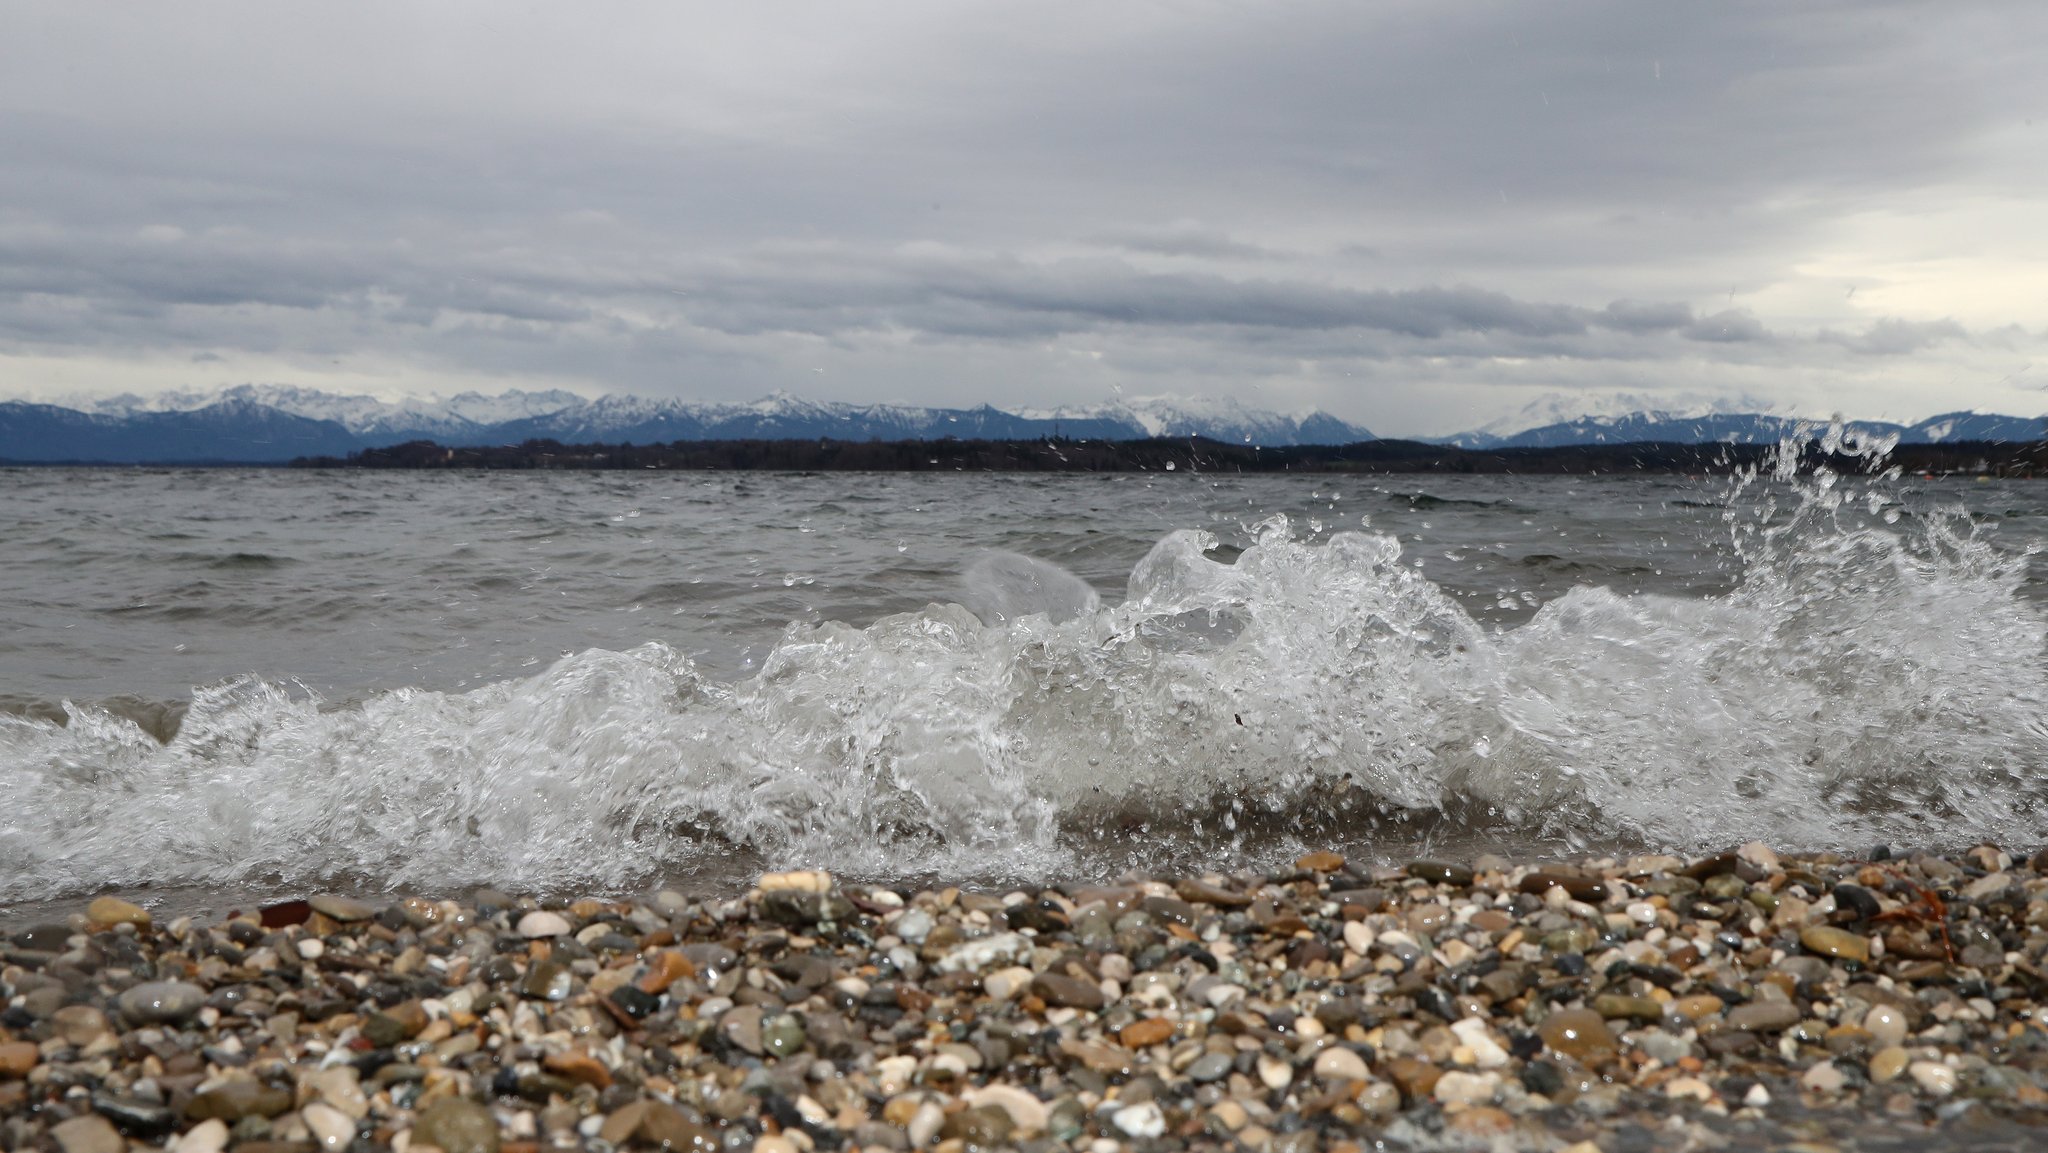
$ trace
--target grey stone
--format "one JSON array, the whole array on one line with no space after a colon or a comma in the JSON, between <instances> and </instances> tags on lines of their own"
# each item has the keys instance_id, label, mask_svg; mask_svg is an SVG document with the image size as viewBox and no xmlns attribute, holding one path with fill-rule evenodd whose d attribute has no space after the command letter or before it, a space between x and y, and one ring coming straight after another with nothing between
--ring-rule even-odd
<instances>
[{"instance_id":1,"label":"grey stone","mask_svg":"<svg viewBox=\"0 0 2048 1153\"><path fill-rule=\"evenodd\" d=\"M137 1025L182 1023L197 1013L206 1000L206 993L197 986L182 981L153 981L136 985L123 992L117 1000L117 1007L127 1020Z\"/></svg>"}]
</instances>

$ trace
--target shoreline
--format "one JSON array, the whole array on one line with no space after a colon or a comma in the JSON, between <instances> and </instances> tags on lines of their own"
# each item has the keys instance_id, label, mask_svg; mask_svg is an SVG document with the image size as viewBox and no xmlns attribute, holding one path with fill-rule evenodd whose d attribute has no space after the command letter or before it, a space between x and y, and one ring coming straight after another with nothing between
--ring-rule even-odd
<instances>
[{"instance_id":1,"label":"shoreline","mask_svg":"<svg viewBox=\"0 0 2048 1153\"><path fill-rule=\"evenodd\" d=\"M2048 851L2028 859L1987 846L1959 854L1865 861L1750 846L1701 860L1653 856L1534 866L1491 857L1376 867L1312 852L1281 873L1191 876L988 892L840 884L821 872L774 873L719 895L545 903L484 889L458 900L320 895L222 916L158 917L106 896L0 936L0 1147L81 1153L347 1150L695 1149L705 1153L852 1151L1244 1148L1272 1153L1351 1148L1589 1150L1714 1148L2028 1148L2048 1131Z\"/></svg>"}]
</instances>

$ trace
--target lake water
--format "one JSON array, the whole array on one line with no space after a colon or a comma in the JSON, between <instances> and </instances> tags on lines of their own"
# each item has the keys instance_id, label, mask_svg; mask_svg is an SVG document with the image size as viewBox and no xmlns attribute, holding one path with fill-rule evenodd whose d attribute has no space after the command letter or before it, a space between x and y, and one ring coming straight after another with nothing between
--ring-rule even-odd
<instances>
[{"instance_id":1,"label":"lake water","mask_svg":"<svg viewBox=\"0 0 2048 1153\"><path fill-rule=\"evenodd\" d=\"M1576 853L1654 846L1695 852L1757 837L1788 847L2001 843L2030 849L2048 837L2047 490L2036 483L1898 478L1687 478L251 472L244 471L0 470L0 904L19 907L101 891L273 891L312 886L449 891L478 882L576 892L728 883L767 862L876 878L1004 879L1274 863L1310 845L1392 858L1422 850Z\"/></svg>"}]
</instances>

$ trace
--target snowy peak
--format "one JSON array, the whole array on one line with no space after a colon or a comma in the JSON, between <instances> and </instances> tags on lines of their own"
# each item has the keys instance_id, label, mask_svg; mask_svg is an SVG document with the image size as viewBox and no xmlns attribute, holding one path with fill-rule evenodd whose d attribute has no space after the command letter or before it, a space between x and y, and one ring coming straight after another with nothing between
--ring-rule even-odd
<instances>
[{"instance_id":1,"label":"snowy peak","mask_svg":"<svg viewBox=\"0 0 2048 1153\"><path fill-rule=\"evenodd\" d=\"M1028 440L1057 436L1080 440L1204 437L1243 445L1344 444L1375 439L1369 430L1324 413L1289 415L1249 408L1235 400L1168 397L1131 398L1104 405L1009 411L985 404L961 409L814 401L779 393L749 403L714 403L618 394L587 398L561 390L390 400L275 384L249 384L213 391L120 396L64 405L0 402L0 460L141 462L209 461L276 462L308 455L336 455L413 440L431 440L450 446L518 443L528 440L649 444L689 440L776 439L900 440L963 439ZM1525 416L1551 417L1533 425L1496 424L1437 441L1474 449L1644 442L1769 443L1812 431L1820 422L1760 411L1724 412L1680 396L1661 406L1614 411L1619 394L1608 394L1601 411L1569 413L1562 395L1525 408ZM1956 411L1908 425L1856 421L1851 427L1867 437L1894 437L1905 443L2038 440L2047 432L2041 419Z\"/></svg>"},{"instance_id":2,"label":"snowy peak","mask_svg":"<svg viewBox=\"0 0 2048 1153\"><path fill-rule=\"evenodd\" d=\"M255 404L309 420L335 422L352 433L372 437L395 431L414 432L488 425L552 413L586 402L584 397L560 389L534 393L514 389L495 397L468 391L448 399L422 398L390 402L365 394L338 394L283 384L243 384L212 391L180 390L143 397L132 394L75 402L67 406L98 415L127 418L147 413L191 412L226 404Z\"/></svg>"},{"instance_id":3,"label":"snowy peak","mask_svg":"<svg viewBox=\"0 0 2048 1153\"><path fill-rule=\"evenodd\" d=\"M1509 432L1498 424L1433 441L1470 449L1659 442L1769 444L1824 428L1829 420L1758 412L1733 412L1689 409L1636 411L1614 414L1582 415ZM1867 438L1893 437L1901 443L1938 443L1950 441L2026 442L2044 437L2044 419L1961 412L1936 415L1910 425L1881 421L1847 421L1848 428Z\"/></svg>"},{"instance_id":4,"label":"snowy peak","mask_svg":"<svg viewBox=\"0 0 2048 1153\"><path fill-rule=\"evenodd\" d=\"M1318 412L1299 417L1250 410L1233 402L1155 398L1096 409L1040 413L1003 411L987 404L967 409L820 402L778 393L750 403L711 403L618 394L587 398L559 390L390 401L277 384L246 384L209 392L185 391L95 399L64 406L0 403L0 461L84 460L118 462L199 460L282 461L305 455L336 455L418 439L454 446L517 443L530 439L646 444L690 440L831 438L844 440L1029 439L1052 437L1125 440L1156 436L1199 436L1250 444L1349 443L1373 438L1370 431ZM203 443L206 428L217 443Z\"/></svg>"}]
</instances>

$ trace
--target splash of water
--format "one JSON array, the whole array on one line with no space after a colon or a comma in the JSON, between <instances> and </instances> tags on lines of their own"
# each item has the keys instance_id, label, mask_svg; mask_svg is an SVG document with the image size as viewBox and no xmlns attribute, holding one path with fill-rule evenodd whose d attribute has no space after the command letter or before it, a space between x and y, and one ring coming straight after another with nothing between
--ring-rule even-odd
<instances>
[{"instance_id":1,"label":"splash of water","mask_svg":"<svg viewBox=\"0 0 2048 1153\"><path fill-rule=\"evenodd\" d=\"M1578 587L1511 631L1484 628L1405 560L1394 538L1360 531L1307 540L1277 517L1229 564L1206 533L1171 533L1132 571L1123 603L1107 607L1046 562L1007 558L974 570L983 617L952 604L853 625L791 626L752 679L719 683L664 645L572 654L538 676L455 694L406 689L331 708L294 687L244 679L197 690L182 728L165 744L119 713L68 705L68 723L0 714L0 767L12 799L0 819L0 899L48 897L113 885L356 882L437 889L477 882L609 890L713 867L731 854L882 878L937 873L992 878L1276 856L1308 840L1373 848L1416 814L1491 838L1702 849L1756 836L1790 846L2037 841L2047 823L2048 694L2042 613L2017 595L2026 559L1999 551L1959 514L1904 511L1885 477L1798 476L1790 449L1773 468L1740 479L1727 516L1746 575L1731 595L1701 600Z\"/></svg>"}]
</instances>

